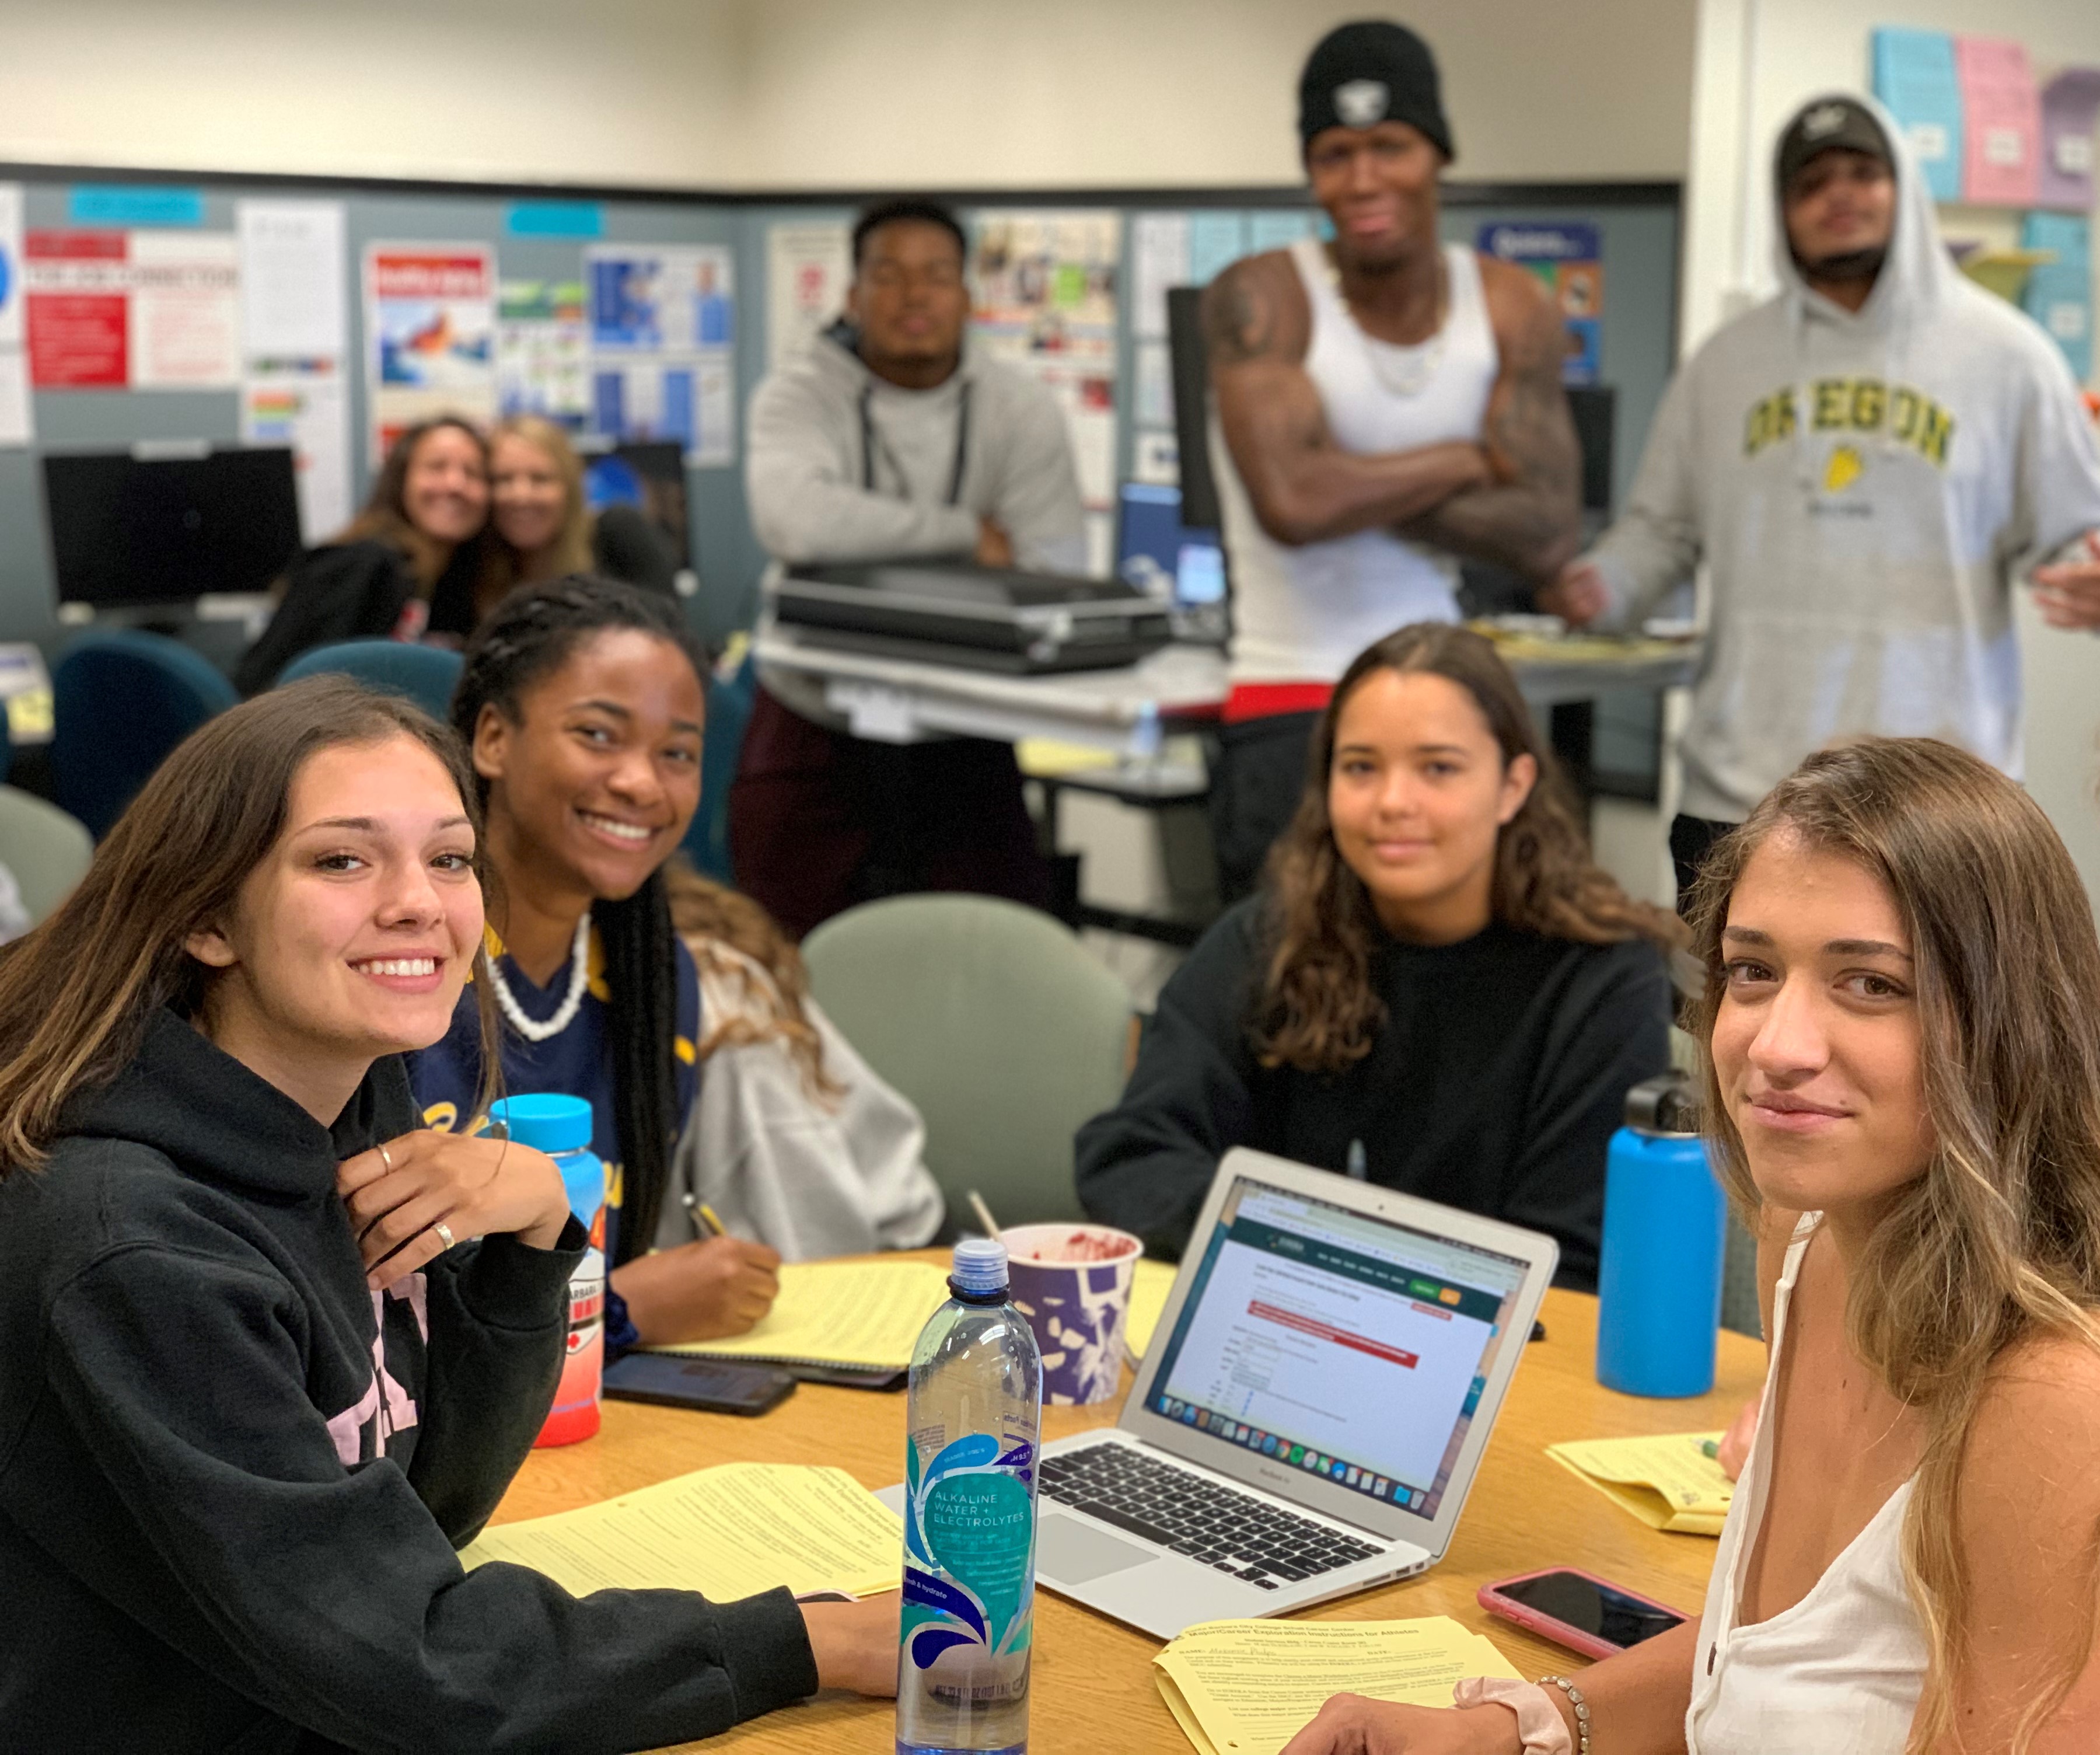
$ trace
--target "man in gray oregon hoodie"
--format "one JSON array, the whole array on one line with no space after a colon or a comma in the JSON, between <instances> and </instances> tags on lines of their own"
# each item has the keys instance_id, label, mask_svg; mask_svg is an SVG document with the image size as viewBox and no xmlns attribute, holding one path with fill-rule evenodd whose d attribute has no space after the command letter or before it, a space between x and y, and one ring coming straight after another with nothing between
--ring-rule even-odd
<instances>
[{"instance_id":1,"label":"man in gray oregon hoodie","mask_svg":"<svg viewBox=\"0 0 2100 1755\"><path fill-rule=\"evenodd\" d=\"M2036 584L2044 613L2058 627L2100 626L2100 455L2063 356L2031 319L1958 273L1941 241L1930 192L1893 118L1873 100L1832 94L1805 104L1782 130L1776 160L1780 294L1721 328L1679 371L1658 409L1630 498L1617 522L1538 599L1573 622L1635 627L1704 560L1708 568L1706 652L1682 743L1683 798L1670 835L1682 894L1708 847L1807 754L1845 735L1931 736L1958 744L2017 777L2021 769L2021 687L2010 590L2023 577Z\"/></svg>"},{"instance_id":2,"label":"man in gray oregon hoodie","mask_svg":"<svg viewBox=\"0 0 2100 1755\"><path fill-rule=\"evenodd\" d=\"M900 200L867 209L854 230L854 276L845 317L758 386L750 411L747 493L756 535L777 563L849 562L907 556L970 556L987 565L1078 573L1085 560L1082 502L1063 417L1048 389L1017 370L980 356L965 345L970 304L964 232L951 213L932 203ZM796 673L764 668L729 806L736 881L797 937L854 903L902 890L970 890L1047 907L1051 889L1009 745L964 737L898 747L856 740L824 705L822 684Z\"/></svg>"}]
</instances>

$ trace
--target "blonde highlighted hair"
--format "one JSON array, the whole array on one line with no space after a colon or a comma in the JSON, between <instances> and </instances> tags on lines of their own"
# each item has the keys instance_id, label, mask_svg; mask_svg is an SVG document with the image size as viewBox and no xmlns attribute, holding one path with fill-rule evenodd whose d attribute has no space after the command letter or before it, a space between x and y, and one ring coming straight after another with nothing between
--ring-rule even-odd
<instances>
[{"instance_id":1,"label":"blonde highlighted hair","mask_svg":"<svg viewBox=\"0 0 2100 1755\"><path fill-rule=\"evenodd\" d=\"M1930 1663L1909 1748L1933 1748L1955 1734L1951 1682L1965 1662L1969 1591L1957 1520L1966 1443L1995 1364L2016 1342L2062 1337L2100 1350L2100 944L2077 869L2043 812L2020 787L1976 758L1939 740L1866 738L1812 755L1714 849L1692 896L1695 947L1706 972L1694 1030L1702 1046L1709 1133L1716 1167L1737 1205L1754 1216L1761 1202L1714 1069L1710 1047L1726 983L1721 942L1732 895L1750 857L1772 836L1855 862L1884 884L1904 921L1916 972L1923 1091L1936 1143L1924 1174L1896 1195L1851 1275L1846 1334L1857 1355L1926 1420L1926 1441L1903 1533L1906 1580L1928 1640ZM2012 1745L2020 1752L2077 1679L2075 1668L2034 1691ZM2094 1613L2089 1604L2078 1652L2090 1647Z\"/></svg>"},{"instance_id":2,"label":"blonde highlighted hair","mask_svg":"<svg viewBox=\"0 0 2100 1755\"><path fill-rule=\"evenodd\" d=\"M565 497L563 523L551 546L548 562L535 569L534 580L553 579L593 572L592 521L587 502L583 463L565 431L541 416L525 414L501 419L491 430L488 442L492 484L496 451L507 437L533 445L549 459L562 484ZM504 543L515 570L522 557Z\"/></svg>"}]
</instances>

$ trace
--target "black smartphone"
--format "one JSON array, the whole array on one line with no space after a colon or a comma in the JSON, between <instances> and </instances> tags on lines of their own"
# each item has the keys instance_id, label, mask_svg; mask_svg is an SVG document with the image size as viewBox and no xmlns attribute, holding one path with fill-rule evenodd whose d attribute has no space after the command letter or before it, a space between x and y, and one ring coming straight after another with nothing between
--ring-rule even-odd
<instances>
[{"instance_id":1,"label":"black smartphone","mask_svg":"<svg viewBox=\"0 0 2100 1755\"><path fill-rule=\"evenodd\" d=\"M628 1353L605 1366L602 1386L607 1396L660 1404L747 1416L761 1414L776 1406L796 1389L796 1380L788 1373L770 1367L693 1359L679 1355L636 1351Z\"/></svg>"},{"instance_id":2,"label":"black smartphone","mask_svg":"<svg viewBox=\"0 0 2100 1755\"><path fill-rule=\"evenodd\" d=\"M1568 1648L1593 1658L1602 1658L1679 1626L1688 1618L1674 1609L1576 1568L1555 1568L1500 1580L1480 1588L1477 1600L1489 1611Z\"/></svg>"}]
</instances>

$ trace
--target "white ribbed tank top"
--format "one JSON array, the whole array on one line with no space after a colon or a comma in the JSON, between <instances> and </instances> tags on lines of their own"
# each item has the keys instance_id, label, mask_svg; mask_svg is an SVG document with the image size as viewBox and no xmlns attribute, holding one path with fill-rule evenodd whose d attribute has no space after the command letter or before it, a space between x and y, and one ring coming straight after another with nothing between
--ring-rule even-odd
<instances>
[{"instance_id":1,"label":"white ribbed tank top","mask_svg":"<svg viewBox=\"0 0 2100 1755\"><path fill-rule=\"evenodd\" d=\"M1233 682L1332 682L1370 643L1412 621L1457 620L1457 563L1449 556L1377 529L1292 548L1277 543L1260 528L1214 419L1211 444L1233 589ZM1367 336L1342 299L1322 243L1306 237L1290 246L1311 310L1311 335L1304 368L1321 396L1330 430L1341 449L1370 454L1397 452L1454 440L1477 440L1500 365L1476 255L1465 245L1445 245L1449 304L1440 332L1418 347L1401 347Z\"/></svg>"},{"instance_id":2,"label":"white ribbed tank top","mask_svg":"<svg viewBox=\"0 0 2100 1755\"><path fill-rule=\"evenodd\" d=\"M1701 1625L1686 1729L1688 1755L1771 1755L1771 1752L1814 1750L1826 1755L1903 1755L1927 1666L1928 1649L1905 1585L1901 1560L1902 1526L1914 1482L1905 1480L1798 1603L1762 1622L1740 1626L1741 1576L1764 1514L1771 1461L1771 1402L1785 1341L1787 1310L1802 1258L1820 1214L1810 1214L1798 1227L1777 1284L1764 1415L1722 1532Z\"/></svg>"}]
</instances>

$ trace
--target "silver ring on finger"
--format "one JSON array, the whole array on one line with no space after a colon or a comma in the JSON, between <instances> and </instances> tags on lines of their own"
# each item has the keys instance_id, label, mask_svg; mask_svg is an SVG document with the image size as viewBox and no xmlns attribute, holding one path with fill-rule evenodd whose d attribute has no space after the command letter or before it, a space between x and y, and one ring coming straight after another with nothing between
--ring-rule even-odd
<instances>
[{"instance_id":1,"label":"silver ring on finger","mask_svg":"<svg viewBox=\"0 0 2100 1755\"><path fill-rule=\"evenodd\" d=\"M448 1250L455 1246L456 1239L448 1225L443 1221L435 1222L431 1227L440 1240L444 1249Z\"/></svg>"},{"instance_id":2,"label":"silver ring on finger","mask_svg":"<svg viewBox=\"0 0 2100 1755\"><path fill-rule=\"evenodd\" d=\"M377 1149L382 1160L382 1165L390 1174L394 1168L386 1143L382 1142L377 1144Z\"/></svg>"}]
</instances>

